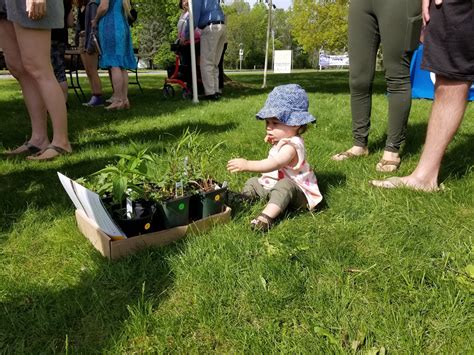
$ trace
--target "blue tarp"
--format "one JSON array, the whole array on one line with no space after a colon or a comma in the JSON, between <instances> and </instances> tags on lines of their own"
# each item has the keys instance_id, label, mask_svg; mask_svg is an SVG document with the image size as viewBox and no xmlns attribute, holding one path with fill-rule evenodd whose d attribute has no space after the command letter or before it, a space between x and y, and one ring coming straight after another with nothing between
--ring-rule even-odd
<instances>
[{"instance_id":1,"label":"blue tarp","mask_svg":"<svg viewBox=\"0 0 474 355\"><path fill-rule=\"evenodd\" d=\"M423 45L420 45L418 49L414 53L413 58L411 64L410 72L412 87L412 98L420 98L433 99L434 95L434 87L435 75L425 70L421 69L421 64L423 53ZM469 101L474 101L474 85L472 85L470 89L469 96Z\"/></svg>"}]
</instances>

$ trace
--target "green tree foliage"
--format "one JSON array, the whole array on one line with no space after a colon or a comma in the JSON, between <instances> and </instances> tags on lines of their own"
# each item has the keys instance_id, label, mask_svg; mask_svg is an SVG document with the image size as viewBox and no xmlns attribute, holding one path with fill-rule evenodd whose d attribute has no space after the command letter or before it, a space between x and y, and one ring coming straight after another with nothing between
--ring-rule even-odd
<instances>
[{"instance_id":1,"label":"green tree foliage","mask_svg":"<svg viewBox=\"0 0 474 355\"><path fill-rule=\"evenodd\" d=\"M173 61L174 55L170 50L170 44L176 39L177 33L176 25L181 11L178 6L178 0L134 0L133 4L138 13L138 20L132 29L132 33L134 37L134 45L139 48L140 53L143 53L145 58L152 59L157 64L164 68L168 62Z\"/></svg>"},{"instance_id":2,"label":"green tree foliage","mask_svg":"<svg viewBox=\"0 0 474 355\"><path fill-rule=\"evenodd\" d=\"M244 51L244 58L243 67L249 68L253 68L253 66L262 67L264 63L267 21L267 9L265 5L261 4L257 4L252 8L244 1L239 0L232 3L232 4L223 8L226 15L227 23L227 30L228 48L226 52L225 61L226 67L237 68L239 61L239 46L242 42Z\"/></svg>"},{"instance_id":3,"label":"green tree foliage","mask_svg":"<svg viewBox=\"0 0 474 355\"><path fill-rule=\"evenodd\" d=\"M347 16L348 0L319 1L315 0L294 0L294 9L287 11L278 8L273 11L273 25L275 49L293 49L294 68L308 67L313 54L322 47L327 50L336 51L343 51L347 45ZM223 9L226 15L228 47L226 52L225 63L225 68L239 68L239 49L242 42L244 51L243 68L262 68L264 64L268 13L268 7L265 3L259 2L252 7L245 0L235 0L229 5L223 5ZM134 44L146 58L151 59L162 68L174 62L174 53L170 51L170 44L174 42L177 36L176 25L181 11L178 6L178 0L134 0L133 3L138 12L138 20L132 29ZM270 42L270 52L269 63L272 62L271 54L272 44Z\"/></svg>"},{"instance_id":4,"label":"green tree foliage","mask_svg":"<svg viewBox=\"0 0 474 355\"><path fill-rule=\"evenodd\" d=\"M237 0L228 6L224 6L224 10L227 20L227 27L228 47L225 58L225 64L227 68L238 68L239 64L239 54L240 44L243 45L244 53L243 68L262 68L264 64L266 39L268 15L268 6L260 2L251 8L249 4L242 0ZM291 27L289 23L290 12L278 8L272 11L272 25L274 37L270 38L269 57L269 63L272 63L272 43L273 39L275 50L284 49L292 49L297 67L308 67L307 55L302 53L301 47L293 39L291 33Z\"/></svg>"},{"instance_id":5,"label":"green tree foliage","mask_svg":"<svg viewBox=\"0 0 474 355\"><path fill-rule=\"evenodd\" d=\"M347 47L347 32L348 24L347 20L348 14L348 0L319 1L317 0L294 0L293 9L290 19L290 23L292 27L292 34L297 41L307 53L313 53L321 48L330 51L337 52L344 51Z\"/></svg>"}]
</instances>

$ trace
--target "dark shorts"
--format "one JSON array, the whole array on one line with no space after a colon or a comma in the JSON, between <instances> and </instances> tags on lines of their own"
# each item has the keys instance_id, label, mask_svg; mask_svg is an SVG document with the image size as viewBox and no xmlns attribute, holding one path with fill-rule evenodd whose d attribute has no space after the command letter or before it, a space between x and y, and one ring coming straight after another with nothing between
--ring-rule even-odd
<instances>
[{"instance_id":1,"label":"dark shorts","mask_svg":"<svg viewBox=\"0 0 474 355\"><path fill-rule=\"evenodd\" d=\"M65 52L66 47L64 43L55 41L51 41L51 61L53 68L57 81L61 83L66 81L65 64L65 58L64 60Z\"/></svg>"},{"instance_id":2,"label":"dark shorts","mask_svg":"<svg viewBox=\"0 0 474 355\"><path fill-rule=\"evenodd\" d=\"M426 70L433 72L449 79L474 82L474 1L470 0L443 0L442 5L438 7L432 0L430 10L430 21L426 27L424 45L424 53L421 67Z\"/></svg>"},{"instance_id":3,"label":"dark shorts","mask_svg":"<svg viewBox=\"0 0 474 355\"><path fill-rule=\"evenodd\" d=\"M5 0L0 0L0 20L7 19L6 6Z\"/></svg>"}]
</instances>

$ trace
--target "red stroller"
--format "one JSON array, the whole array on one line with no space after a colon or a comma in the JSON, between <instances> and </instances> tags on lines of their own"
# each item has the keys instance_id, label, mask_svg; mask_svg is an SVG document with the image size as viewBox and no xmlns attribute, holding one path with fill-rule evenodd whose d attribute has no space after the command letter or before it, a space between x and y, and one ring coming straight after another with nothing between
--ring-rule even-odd
<instances>
[{"instance_id":1,"label":"red stroller","mask_svg":"<svg viewBox=\"0 0 474 355\"><path fill-rule=\"evenodd\" d=\"M173 85L178 85L182 88L181 93L182 97L186 99L192 98L191 75L191 65L190 50L189 46L182 46L177 43L171 44L171 50L176 53L175 65L168 68L168 78L165 79L163 90L163 95L166 97L172 97L176 94ZM202 82L200 76L199 66L197 66L198 80L198 90L201 91L202 87ZM196 44L196 55L198 60L199 46Z\"/></svg>"}]
</instances>

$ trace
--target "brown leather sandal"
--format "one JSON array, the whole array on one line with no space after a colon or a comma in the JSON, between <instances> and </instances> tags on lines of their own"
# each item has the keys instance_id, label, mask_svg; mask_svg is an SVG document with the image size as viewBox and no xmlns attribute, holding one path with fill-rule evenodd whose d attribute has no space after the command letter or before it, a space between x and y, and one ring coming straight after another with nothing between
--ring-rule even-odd
<instances>
[{"instance_id":1,"label":"brown leather sandal","mask_svg":"<svg viewBox=\"0 0 474 355\"><path fill-rule=\"evenodd\" d=\"M344 151L336 154L331 157L331 160L338 161L344 161L344 160L356 158L363 157L367 156L369 153L367 148L363 153L359 154L355 154L349 151Z\"/></svg>"},{"instance_id":2,"label":"brown leather sandal","mask_svg":"<svg viewBox=\"0 0 474 355\"><path fill-rule=\"evenodd\" d=\"M273 225L274 219L263 213L261 213L258 217L254 219L250 222L251 228L252 230L260 232L267 232Z\"/></svg>"},{"instance_id":3,"label":"brown leather sandal","mask_svg":"<svg viewBox=\"0 0 474 355\"><path fill-rule=\"evenodd\" d=\"M4 155L9 157L21 155L34 155L40 152L41 150L40 148L26 141L23 145L13 150L8 151L4 152Z\"/></svg>"},{"instance_id":4,"label":"brown leather sandal","mask_svg":"<svg viewBox=\"0 0 474 355\"><path fill-rule=\"evenodd\" d=\"M393 172L399 169L401 162L402 161L395 161L382 159L377 163L376 167L376 171L381 172Z\"/></svg>"},{"instance_id":5,"label":"brown leather sandal","mask_svg":"<svg viewBox=\"0 0 474 355\"><path fill-rule=\"evenodd\" d=\"M49 144L45 149L33 156L29 156L25 159L35 161L46 161L53 160L60 156L70 154L72 153L58 146L56 146L52 144ZM52 155L45 154L48 151L50 151L50 154L52 153Z\"/></svg>"}]
</instances>

